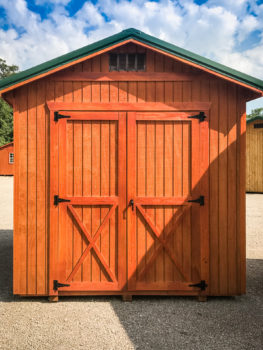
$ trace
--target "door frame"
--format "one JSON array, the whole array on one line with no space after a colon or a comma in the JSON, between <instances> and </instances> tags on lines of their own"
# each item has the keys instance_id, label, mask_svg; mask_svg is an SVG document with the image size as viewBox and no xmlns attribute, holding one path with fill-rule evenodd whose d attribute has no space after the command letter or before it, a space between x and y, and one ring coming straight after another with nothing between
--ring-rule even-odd
<instances>
[{"instance_id":1,"label":"door frame","mask_svg":"<svg viewBox=\"0 0 263 350\"><path fill-rule=\"evenodd\" d=\"M87 112L99 111L104 112L145 112L188 112L190 113L204 111L207 117L205 122L200 123L200 139L204 140L200 145L200 167L202 176L201 189L206 199L205 206L200 207L200 214L201 218L200 223L201 256L200 269L201 280L209 281L209 229L208 225L209 203L208 172L209 162L209 111L211 106L211 102L186 102L164 103L155 102L147 103L89 103L47 102L47 107L50 113L50 151L49 194L49 260L48 271L49 279L48 291L49 296L57 296L58 292L53 289L54 274L56 274L56 259L58 232L58 206L54 206L54 195L59 193L58 182L58 139L59 133L58 122L54 122L54 116L56 111ZM123 195L120 205L119 215L118 213L119 227L126 228L126 221L123 214L126 210L128 206L128 198ZM123 136L119 135L119 147L122 151L122 162L128 165L126 157L129 150L125 147L133 140L125 139L123 132ZM125 189L124 193L126 193L126 181L127 176L126 171L126 165L122 167L118 163L118 173L121 171L122 176L119 175L119 188ZM121 260L117 260L127 272L127 259L131 259L127 255L122 254ZM128 275L125 280L121 281L122 291L127 290ZM120 118L119 123L121 122L124 129L131 126L126 122L126 118ZM123 236L123 248L126 247L127 231ZM201 294L209 294L206 290L205 293L201 292ZM198 290L193 287L193 291ZM125 170L125 176L122 175ZM106 290L104 294L108 294Z\"/></svg>"}]
</instances>

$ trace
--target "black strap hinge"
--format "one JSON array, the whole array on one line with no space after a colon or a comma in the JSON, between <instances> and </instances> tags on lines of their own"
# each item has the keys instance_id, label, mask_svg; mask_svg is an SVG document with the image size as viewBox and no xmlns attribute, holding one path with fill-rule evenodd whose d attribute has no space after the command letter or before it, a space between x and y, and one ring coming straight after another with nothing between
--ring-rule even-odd
<instances>
[{"instance_id":1,"label":"black strap hinge","mask_svg":"<svg viewBox=\"0 0 263 350\"><path fill-rule=\"evenodd\" d=\"M66 202L70 202L70 200L69 199L65 199L61 198L57 195L55 195L54 198L54 204L56 207L59 203Z\"/></svg>"},{"instance_id":2,"label":"black strap hinge","mask_svg":"<svg viewBox=\"0 0 263 350\"><path fill-rule=\"evenodd\" d=\"M200 122L203 122L205 120L206 116L204 112L200 112L198 115L190 116L188 116L188 118L193 119L199 119Z\"/></svg>"},{"instance_id":3,"label":"black strap hinge","mask_svg":"<svg viewBox=\"0 0 263 350\"><path fill-rule=\"evenodd\" d=\"M188 285L191 287L195 287L200 288L201 291L207 290L205 289L209 286L207 285L205 280L201 280L199 283L193 284Z\"/></svg>"},{"instance_id":4,"label":"black strap hinge","mask_svg":"<svg viewBox=\"0 0 263 350\"><path fill-rule=\"evenodd\" d=\"M204 206L205 204L204 197L205 199L205 197L201 195L198 199L190 200L186 201L189 202L198 203L201 205L199 206Z\"/></svg>"},{"instance_id":5,"label":"black strap hinge","mask_svg":"<svg viewBox=\"0 0 263 350\"><path fill-rule=\"evenodd\" d=\"M71 116L68 116L60 114L58 111L55 111L54 114L54 121L56 122L60 119L67 118L71 118Z\"/></svg>"},{"instance_id":6,"label":"black strap hinge","mask_svg":"<svg viewBox=\"0 0 263 350\"><path fill-rule=\"evenodd\" d=\"M69 287L70 285L71 284L67 284L59 283L58 280L53 280L53 290L56 291L59 289L57 288L65 287Z\"/></svg>"}]
</instances>

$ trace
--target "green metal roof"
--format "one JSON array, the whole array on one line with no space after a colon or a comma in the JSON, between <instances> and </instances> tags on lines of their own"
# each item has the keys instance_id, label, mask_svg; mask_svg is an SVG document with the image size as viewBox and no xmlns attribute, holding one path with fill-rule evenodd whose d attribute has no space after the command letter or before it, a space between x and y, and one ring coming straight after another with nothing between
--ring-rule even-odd
<instances>
[{"instance_id":1,"label":"green metal roof","mask_svg":"<svg viewBox=\"0 0 263 350\"><path fill-rule=\"evenodd\" d=\"M213 61L164 41L135 29L131 28L89 45L36 66L8 77L0 81L0 91L7 88L52 70L56 68L104 49L129 39L133 39L173 55L194 63L202 67L207 68L213 71L263 91L263 81Z\"/></svg>"},{"instance_id":2,"label":"green metal roof","mask_svg":"<svg viewBox=\"0 0 263 350\"><path fill-rule=\"evenodd\" d=\"M255 121L259 120L263 120L263 116L256 116L252 118L247 118L246 120L247 124L249 124Z\"/></svg>"}]
</instances>

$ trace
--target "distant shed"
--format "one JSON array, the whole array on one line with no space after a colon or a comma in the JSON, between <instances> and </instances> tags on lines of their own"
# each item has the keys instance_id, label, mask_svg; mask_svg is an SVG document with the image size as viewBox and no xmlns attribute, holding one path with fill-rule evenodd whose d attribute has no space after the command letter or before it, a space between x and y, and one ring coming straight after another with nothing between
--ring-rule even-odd
<instances>
[{"instance_id":1,"label":"distant shed","mask_svg":"<svg viewBox=\"0 0 263 350\"><path fill-rule=\"evenodd\" d=\"M254 78L163 41L134 29L130 29L5 79L0 84L1 96L14 107L15 163L14 202L14 262L13 293L26 296L49 295L52 301L63 295L122 295L125 299L135 295L194 295L204 298L208 295L241 295L246 289L245 202L246 102L263 95L263 81Z\"/></svg>"},{"instance_id":2,"label":"distant shed","mask_svg":"<svg viewBox=\"0 0 263 350\"><path fill-rule=\"evenodd\" d=\"M247 120L246 146L246 191L248 192L263 193L263 116L258 116Z\"/></svg>"},{"instance_id":3,"label":"distant shed","mask_svg":"<svg viewBox=\"0 0 263 350\"><path fill-rule=\"evenodd\" d=\"M0 147L0 176L7 175L13 175L14 173L14 147L13 142L11 142Z\"/></svg>"}]
</instances>

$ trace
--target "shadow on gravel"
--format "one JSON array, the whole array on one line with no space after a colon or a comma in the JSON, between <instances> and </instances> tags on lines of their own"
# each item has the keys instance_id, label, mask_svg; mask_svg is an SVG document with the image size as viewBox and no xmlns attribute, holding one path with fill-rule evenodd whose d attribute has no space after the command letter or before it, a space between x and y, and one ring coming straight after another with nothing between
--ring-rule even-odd
<instances>
[{"instance_id":1,"label":"shadow on gravel","mask_svg":"<svg viewBox=\"0 0 263 350\"><path fill-rule=\"evenodd\" d=\"M12 292L12 283L13 275L12 266L13 266L12 262L13 252L12 253L13 247L13 230L0 230L0 301L13 301L14 299Z\"/></svg>"},{"instance_id":2,"label":"shadow on gravel","mask_svg":"<svg viewBox=\"0 0 263 350\"><path fill-rule=\"evenodd\" d=\"M263 291L263 260L247 259L247 295L235 297L210 297L206 303L199 303L195 297L134 297L132 303L125 303L115 298L111 300L111 304L119 320L133 344L135 349L240 349L259 349L262 345L262 331L263 323L262 319L263 309L262 305Z\"/></svg>"},{"instance_id":3,"label":"shadow on gravel","mask_svg":"<svg viewBox=\"0 0 263 350\"><path fill-rule=\"evenodd\" d=\"M177 349L240 349L255 348L261 348L262 321L263 273L263 260L257 260L247 259L247 294L239 297L210 297L207 303L198 303L195 297L134 297L131 303L123 302L120 297L60 297L60 303L94 302L98 303L109 302L135 349L173 349L177 343ZM12 296L12 230L0 230L0 302L41 302L48 303L46 298L21 298Z\"/></svg>"}]
</instances>

